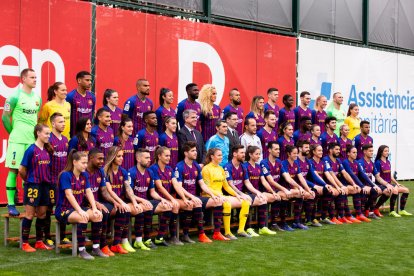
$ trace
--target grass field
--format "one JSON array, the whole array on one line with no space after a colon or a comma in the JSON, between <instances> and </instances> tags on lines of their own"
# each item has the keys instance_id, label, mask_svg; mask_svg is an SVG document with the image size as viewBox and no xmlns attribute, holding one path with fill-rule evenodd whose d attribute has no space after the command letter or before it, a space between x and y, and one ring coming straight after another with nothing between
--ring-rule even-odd
<instances>
[{"instance_id":1,"label":"grass field","mask_svg":"<svg viewBox=\"0 0 414 276\"><path fill-rule=\"evenodd\" d=\"M97 259L88 262L71 256L69 250L64 250L59 256L52 252L39 252L28 254L19 250L16 243L8 247L0 246L0 275L104 275L130 275L134 274L161 275L321 275L414 275L414 217L391 218L386 215L382 220L356 225L325 226L321 228L289 233L279 233L273 237L262 237L250 239L241 239L231 242L215 242L211 244L196 244L177 247L161 248L148 252L139 251L135 253L106 259ZM414 213L414 198L409 198L406 210ZM16 223L11 226L12 234L17 235L18 227ZM414 182L407 182L407 186L414 191ZM1 239L2 241L4 224L0 223ZM0 213L5 213L7 208L0 208ZM34 233L34 223L31 231Z\"/></svg>"}]
</instances>

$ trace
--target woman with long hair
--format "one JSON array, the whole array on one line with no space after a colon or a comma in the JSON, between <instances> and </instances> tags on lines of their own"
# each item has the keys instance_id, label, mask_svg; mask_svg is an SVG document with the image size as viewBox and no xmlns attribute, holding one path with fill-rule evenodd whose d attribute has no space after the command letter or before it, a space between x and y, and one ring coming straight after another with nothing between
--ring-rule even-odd
<instances>
[{"instance_id":1,"label":"woman with long hair","mask_svg":"<svg viewBox=\"0 0 414 276\"><path fill-rule=\"evenodd\" d=\"M130 216L139 214L143 211L141 207L137 202L129 182L128 172L121 166L123 162L123 150L119 147L112 147L109 151L104 168L107 190L110 195L121 207L113 210L115 216L114 235L114 240L110 250L115 253L124 254L135 251L130 244L128 240L128 228ZM130 204L126 203L127 199Z\"/></svg>"},{"instance_id":2,"label":"woman with long hair","mask_svg":"<svg viewBox=\"0 0 414 276\"><path fill-rule=\"evenodd\" d=\"M256 120L256 124L257 130L256 128L256 133L262 128L263 128L265 124L264 115L264 106L265 102L263 96L254 96L252 100L250 108L250 112L246 115L245 120L245 122L248 118L252 118Z\"/></svg>"},{"instance_id":3,"label":"woman with long hair","mask_svg":"<svg viewBox=\"0 0 414 276\"><path fill-rule=\"evenodd\" d=\"M389 147L386 145L381 145L378 149L374 165L376 169L380 174L380 177L385 181L393 186L392 194L390 198L390 216L395 217L408 216L413 215L405 210L406 203L409 195L409 189L403 185L398 182L394 177L391 172L391 164L388 159L389 155ZM402 193L400 200L400 211L398 212L395 211L395 204L399 193ZM376 209L380 207L385 202L387 198L385 200L381 199L377 202Z\"/></svg>"},{"instance_id":4,"label":"woman with long hair","mask_svg":"<svg viewBox=\"0 0 414 276\"><path fill-rule=\"evenodd\" d=\"M325 131L325 120L327 116L325 109L327 105L327 99L325 96L321 95L316 98L315 103L315 108L312 112L312 123L320 126L320 131L323 132Z\"/></svg>"},{"instance_id":5,"label":"woman with long hair","mask_svg":"<svg viewBox=\"0 0 414 276\"><path fill-rule=\"evenodd\" d=\"M160 105L158 109L155 112L157 117L158 127L158 133L161 134L164 130L163 128L165 124L165 121L167 117L171 117L175 118L176 114L175 110L171 107L172 102L173 104L174 96L173 91L172 91L168 88L161 88L160 91L159 101Z\"/></svg>"},{"instance_id":6,"label":"woman with long hair","mask_svg":"<svg viewBox=\"0 0 414 276\"><path fill-rule=\"evenodd\" d=\"M50 198L49 194L51 177L49 168L50 158L50 154L53 154L53 147L49 144L50 130L48 126L41 124L37 124L34 130L35 143L29 146L25 152L19 170L20 177L25 181L24 188L24 194L25 216L22 221L22 250L26 252L34 252L38 249L45 250L50 250L53 248L43 243L44 229L46 222L46 212L49 204ZM36 221L36 239L35 248L31 247L28 242L32 220L36 213L37 218Z\"/></svg>"},{"instance_id":7,"label":"woman with long hair","mask_svg":"<svg viewBox=\"0 0 414 276\"><path fill-rule=\"evenodd\" d=\"M52 127L50 119L54 113L58 113L62 114L65 120L65 127L62 133L66 138L70 139L70 116L71 108L69 102L66 101L67 91L66 85L62 82L56 82L48 88L47 95L47 101L43 106L41 111L39 115L39 123L47 124L51 130Z\"/></svg>"},{"instance_id":8,"label":"woman with long hair","mask_svg":"<svg viewBox=\"0 0 414 276\"><path fill-rule=\"evenodd\" d=\"M164 122L165 126L165 131L160 135L159 140L159 145L164 146L170 149L171 153L171 156L170 161L168 165L174 169L175 169L176 166L178 162L178 139L176 135L177 123L177 122L176 118L172 117L166 117Z\"/></svg>"},{"instance_id":9,"label":"woman with long hair","mask_svg":"<svg viewBox=\"0 0 414 276\"><path fill-rule=\"evenodd\" d=\"M112 89L106 89L103 96L103 108L110 112L111 121L110 126L113 131L114 134L118 133L119 126L121 122L123 111L122 109L118 107L119 101L119 97L118 92Z\"/></svg>"},{"instance_id":10,"label":"woman with long hair","mask_svg":"<svg viewBox=\"0 0 414 276\"><path fill-rule=\"evenodd\" d=\"M92 221L92 242L93 244L92 255L103 257L109 257L100 250L100 242L102 222L102 212L97 209L93 194L91 190L87 172L86 171L88 161L88 157L86 153L81 151L71 150L68 156L66 167L59 176L58 183L59 194L55 212L56 219L60 222L65 224L70 223L77 223L77 233L79 256L84 259L88 260L95 259L86 251L85 244L85 237L83 233L86 229L88 221ZM89 208L83 206L84 197L86 197L91 207Z\"/></svg>"},{"instance_id":11,"label":"woman with long hair","mask_svg":"<svg viewBox=\"0 0 414 276\"><path fill-rule=\"evenodd\" d=\"M344 121L344 124L348 125L348 126L350 130L347 138L351 140L353 140L356 135L360 134L360 125L361 119L359 116L359 106L355 103L351 103L348 109L347 116Z\"/></svg>"},{"instance_id":12,"label":"woman with long hair","mask_svg":"<svg viewBox=\"0 0 414 276\"><path fill-rule=\"evenodd\" d=\"M340 146L340 159L343 160L347 159L347 147L348 145L352 145L352 141L348 138L347 138L349 134L350 130L348 125L346 124L344 124L340 126L340 137L338 138L338 142Z\"/></svg>"},{"instance_id":13,"label":"woman with long hair","mask_svg":"<svg viewBox=\"0 0 414 276\"><path fill-rule=\"evenodd\" d=\"M294 146L293 133L293 125L289 122L286 121L280 125L279 134L279 138L277 141L280 147L280 154L279 159L283 161L287 159L287 157L285 149L287 145L289 145Z\"/></svg>"},{"instance_id":14,"label":"woman with long hair","mask_svg":"<svg viewBox=\"0 0 414 276\"><path fill-rule=\"evenodd\" d=\"M245 227L250 206L249 201L243 199L231 188L226 179L226 175L223 168L219 165L222 161L223 157L221 149L217 148L210 148L206 154L205 165L202 170L203 181L215 195L223 197L223 220L225 232L225 237L231 240L236 240L237 238L231 233L230 226L230 217L232 208L240 208L238 233L245 233ZM223 188L229 195L230 196L223 196ZM209 195L203 194L204 197Z\"/></svg>"},{"instance_id":15,"label":"woman with long hair","mask_svg":"<svg viewBox=\"0 0 414 276\"><path fill-rule=\"evenodd\" d=\"M96 141L94 137L92 137L91 132L92 128L92 124L90 119L85 117L81 117L76 124L76 127L75 136L70 139L68 149L69 153L72 149L76 149L78 151L82 151L88 154L89 150L95 147L96 145Z\"/></svg>"},{"instance_id":16,"label":"woman with long hair","mask_svg":"<svg viewBox=\"0 0 414 276\"><path fill-rule=\"evenodd\" d=\"M321 127L317 124L313 124L310 131L311 134L310 145L321 145L322 143L320 138L321 134Z\"/></svg>"},{"instance_id":17,"label":"woman with long hair","mask_svg":"<svg viewBox=\"0 0 414 276\"><path fill-rule=\"evenodd\" d=\"M201 132L203 136L204 141L207 141L211 136L215 135L217 131L216 128L216 123L219 119L220 121L221 109L219 106L215 104L217 97L217 92L214 86L210 84L206 84L201 88L199 95L199 102L201 106L200 123L201 121Z\"/></svg>"},{"instance_id":18,"label":"woman with long hair","mask_svg":"<svg viewBox=\"0 0 414 276\"><path fill-rule=\"evenodd\" d=\"M134 140L132 136L133 130L133 124L132 119L125 115L123 115L121 121L118 131L117 135L114 139L114 146L120 147L123 151L123 160L122 167L127 170L135 166L135 158L134 147L133 142Z\"/></svg>"}]
</instances>

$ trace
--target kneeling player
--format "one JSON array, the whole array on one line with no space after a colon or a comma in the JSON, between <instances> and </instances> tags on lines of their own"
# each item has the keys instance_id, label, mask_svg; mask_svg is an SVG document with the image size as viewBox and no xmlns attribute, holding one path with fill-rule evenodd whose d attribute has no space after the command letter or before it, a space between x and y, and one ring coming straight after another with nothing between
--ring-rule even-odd
<instances>
[{"instance_id":1,"label":"kneeling player","mask_svg":"<svg viewBox=\"0 0 414 276\"><path fill-rule=\"evenodd\" d=\"M103 257L109 257L102 253L99 247L100 232L101 228L102 214L97 208L90 186L86 169L88 161L87 155L82 152L73 151L69 152L67 165L65 169L59 176L59 194L55 214L57 220L63 223L77 223L77 235L79 251L79 255L81 258L89 260L94 259L85 249L85 237L83 233L86 229L87 224L90 220L93 224L92 229L92 239L94 242L92 251L95 255ZM92 208L81 207L85 195L88 200Z\"/></svg>"},{"instance_id":2,"label":"kneeling player","mask_svg":"<svg viewBox=\"0 0 414 276\"><path fill-rule=\"evenodd\" d=\"M212 241L205 235L203 224L202 209L213 208L214 229L213 240L229 240L221 234L220 230L223 213L223 208L222 206L224 198L221 196L217 196L207 187L202 178L200 165L196 162L197 156L196 142L190 141L184 144L182 148L185 157L183 161L179 162L176 167L175 176L177 180L182 187L184 195L184 198L192 201L194 206L193 211L185 211L185 215L183 229L184 236L183 241L189 242L188 231L192 217L194 216L198 226L199 241L201 242L208 243ZM185 204L183 199L177 199L181 206ZM198 197L197 195L200 190L205 196Z\"/></svg>"}]
</instances>

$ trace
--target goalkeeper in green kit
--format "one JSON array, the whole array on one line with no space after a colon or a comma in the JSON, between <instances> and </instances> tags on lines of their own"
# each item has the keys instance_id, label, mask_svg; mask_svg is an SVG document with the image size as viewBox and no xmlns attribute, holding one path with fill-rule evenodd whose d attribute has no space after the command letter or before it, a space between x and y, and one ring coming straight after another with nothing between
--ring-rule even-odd
<instances>
[{"instance_id":1,"label":"goalkeeper in green kit","mask_svg":"<svg viewBox=\"0 0 414 276\"><path fill-rule=\"evenodd\" d=\"M6 156L6 166L9 170L6 182L6 188L8 203L8 213L13 216L18 216L19 213L15 206L16 188L16 181L18 169L22 160L24 153L29 146L35 142L34 133L34 128L37 123L38 115L41 105L41 97L31 90L36 87L36 75L33 69L23 69L20 76L23 85L6 100L4 107L2 118L3 125L9 134L8 145Z\"/></svg>"}]
</instances>

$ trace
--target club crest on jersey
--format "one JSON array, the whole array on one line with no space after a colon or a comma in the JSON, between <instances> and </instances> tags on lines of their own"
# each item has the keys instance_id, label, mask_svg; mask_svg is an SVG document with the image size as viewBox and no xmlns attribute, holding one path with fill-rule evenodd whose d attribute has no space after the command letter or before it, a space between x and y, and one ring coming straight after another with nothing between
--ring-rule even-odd
<instances>
[{"instance_id":1,"label":"club crest on jersey","mask_svg":"<svg viewBox=\"0 0 414 276\"><path fill-rule=\"evenodd\" d=\"M11 107L9 103L5 103L4 107L4 111L9 112L11 109Z\"/></svg>"},{"instance_id":2,"label":"club crest on jersey","mask_svg":"<svg viewBox=\"0 0 414 276\"><path fill-rule=\"evenodd\" d=\"M81 180L81 184L84 185L85 184L85 180Z\"/></svg>"},{"instance_id":3,"label":"club crest on jersey","mask_svg":"<svg viewBox=\"0 0 414 276\"><path fill-rule=\"evenodd\" d=\"M114 139L114 135L112 134L111 133L111 138Z\"/></svg>"},{"instance_id":4,"label":"club crest on jersey","mask_svg":"<svg viewBox=\"0 0 414 276\"><path fill-rule=\"evenodd\" d=\"M16 165L16 161L14 160L13 159L11 163L13 164L11 165Z\"/></svg>"},{"instance_id":5,"label":"club crest on jersey","mask_svg":"<svg viewBox=\"0 0 414 276\"><path fill-rule=\"evenodd\" d=\"M91 105L93 105L93 101L92 100L88 100L88 104Z\"/></svg>"},{"instance_id":6,"label":"club crest on jersey","mask_svg":"<svg viewBox=\"0 0 414 276\"><path fill-rule=\"evenodd\" d=\"M37 101L35 102L36 106L39 106L41 104Z\"/></svg>"}]
</instances>

